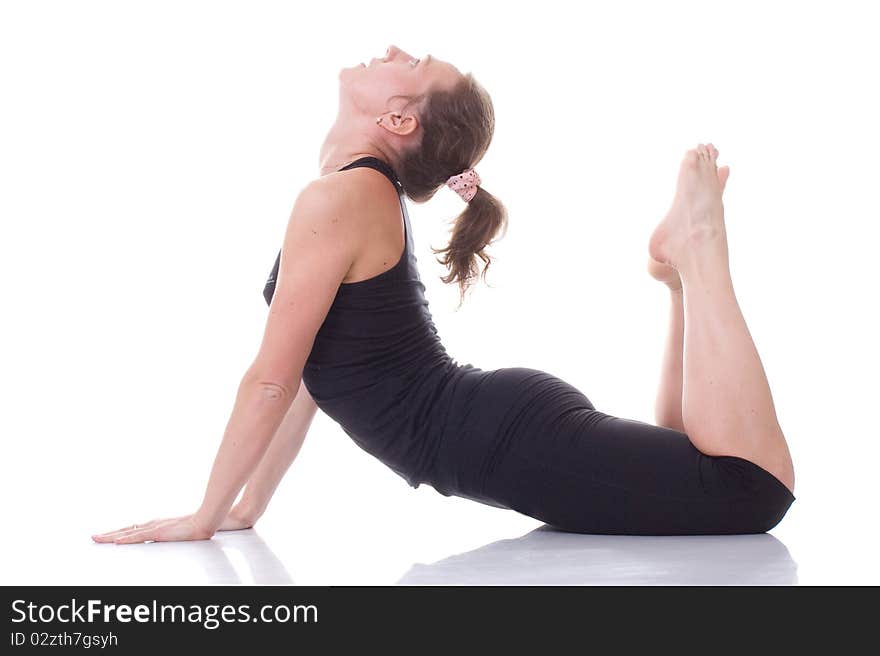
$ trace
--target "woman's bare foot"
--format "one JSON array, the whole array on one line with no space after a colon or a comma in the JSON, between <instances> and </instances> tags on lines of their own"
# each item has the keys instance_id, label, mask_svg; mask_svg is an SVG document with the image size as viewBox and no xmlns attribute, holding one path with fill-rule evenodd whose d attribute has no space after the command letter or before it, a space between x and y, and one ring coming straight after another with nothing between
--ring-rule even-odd
<instances>
[{"instance_id":1,"label":"woman's bare foot","mask_svg":"<svg viewBox=\"0 0 880 656\"><path fill-rule=\"evenodd\" d=\"M729 167L716 168L718 150L711 144L702 144L686 152L680 167L676 191L671 207L652 235L649 242L649 254L653 260L677 269L690 248L697 243L722 237L726 246L726 237L722 196L729 174Z\"/></svg>"},{"instance_id":2,"label":"woman's bare foot","mask_svg":"<svg viewBox=\"0 0 880 656\"><path fill-rule=\"evenodd\" d=\"M672 292L679 292L682 290L682 284L680 276L678 272L673 266L660 262L649 256L647 263L647 271L653 278L667 285Z\"/></svg>"}]
</instances>

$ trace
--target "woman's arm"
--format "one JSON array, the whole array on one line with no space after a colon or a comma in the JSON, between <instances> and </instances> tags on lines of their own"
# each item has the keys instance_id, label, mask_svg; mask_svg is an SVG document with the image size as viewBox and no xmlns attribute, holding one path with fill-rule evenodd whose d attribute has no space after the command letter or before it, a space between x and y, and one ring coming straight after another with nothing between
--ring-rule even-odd
<instances>
[{"instance_id":1,"label":"woman's arm","mask_svg":"<svg viewBox=\"0 0 880 656\"><path fill-rule=\"evenodd\" d=\"M256 469L249 479L241 498L224 521L219 530L234 530L252 527L263 514L277 487L292 463L296 459L317 410L317 406L302 382L296 396L269 447Z\"/></svg>"},{"instance_id":2,"label":"woman's arm","mask_svg":"<svg viewBox=\"0 0 880 656\"><path fill-rule=\"evenodd\" d=\"M323 177L309 184L298 196L286 230L278 278L259 352L240 383L233 410L214 461L201 505L195 513L133 526L92 537L98 542L134 543L148 541L200 540L210 538L223 523L233 503L265 454L293 402L302 380L302 372L316 336L334 300L340 285L364 243L367 224L360 215L364 205L375 192L371 178L341 174Z\"/></svg>"},{"instance_id":3,"label":"woman's arm","mask_svg":"<svg viewBox=\"0 0 880 656\"><path fill-rule=\"evenodd\" d=\"M319 329L364 240L365 222L360 220L358 209L363 198L363 193L351 194L351 185L342 186L343 178L330 176L312 182L298 197L285 235L278 278L259 352L242 381L233 411L212 469L202 504L193 517L195 524L212 534L221 526L237 496L256 468L287 413L302 382L301 375Z\"/></svg>"},{"instance_id":4,"label":"woman's arm","mask_svg":"<svg viewBox=\"0 0 880 656\"><path fill-rule=\"evenodd\" d=\"M234 406L211 470L205 494L201 505L193 517L193 523L209 537L220 527L236 498L267 450L271 441L281 424L293 400L293 394L287 384L274 382L269 378L248 372L239 387Z\"/></svg>"}]
</instances>

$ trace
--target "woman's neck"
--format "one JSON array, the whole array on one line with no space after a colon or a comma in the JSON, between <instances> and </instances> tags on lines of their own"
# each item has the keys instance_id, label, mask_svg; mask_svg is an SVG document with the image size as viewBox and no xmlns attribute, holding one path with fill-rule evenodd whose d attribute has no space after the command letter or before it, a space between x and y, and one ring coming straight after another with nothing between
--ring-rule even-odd
<instances>
[{"instance_id":1,"label":"woman's neck","mask_svg":"<svg viewBox=\"0 0 880 656\"><path fill-rule=\"evenodd\" d=\"M326 136L320 150L319 163L320 177L337 171L346 165L360 158L369 156L376 157L391 164L391 159L384 147L372 140L365 129L337 119Z\"/></svg>"}]
</instances>

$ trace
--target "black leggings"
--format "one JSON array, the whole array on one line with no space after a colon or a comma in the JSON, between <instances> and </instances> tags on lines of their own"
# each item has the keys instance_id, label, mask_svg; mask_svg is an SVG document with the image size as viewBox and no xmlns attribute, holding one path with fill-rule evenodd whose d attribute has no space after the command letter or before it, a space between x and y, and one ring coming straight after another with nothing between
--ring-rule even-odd
<instances>
[{"instance_id":1,"label":"black leggings","mask_svg":"<svg viewBox=\"0 0 880 656\"><path fill-rule=\"evenodd\" d=\"M586 396L570 384L541 370L513 367L486 372L470 389L438 454L430 483L440 494L459 496L522 513L565 531L584 533L650 535L727 534L762 533L777 525L795 499L786 486L766 470L748 460L733 456L708 456L699 451L684 432L612 416L596 410Z\"/></svg>"}]
</instances>

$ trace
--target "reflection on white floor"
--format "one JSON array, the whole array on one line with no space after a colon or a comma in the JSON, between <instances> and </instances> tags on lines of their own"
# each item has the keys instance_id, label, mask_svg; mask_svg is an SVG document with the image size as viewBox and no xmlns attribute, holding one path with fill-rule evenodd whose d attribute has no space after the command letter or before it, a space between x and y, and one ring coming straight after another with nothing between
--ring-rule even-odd
<instances>
[{"instance_id":1,"label":"reflection on white floor","mask_svg":"<svg viewBox=\"0 0 880 656\"><path fill-rule=\"evenodd\" d=\"M784 544L770 534L723 536L616 536L571 534L543 526L518 538L500 540L466 553L455 555L434 563L414 565L398 583L416 585L458 584L581 585L788 585L797 583L797 565Z\"/></svg>"},{"instance_id":2,"label":"reflection on white floor","mask_svg":"<svg viewBox=\"0 0 880 656\"><path fill-rule=\"evenodd\" d=\"M519 537L494 541L484 546L430 563L414 563L399 580L387 582L405 585L531 585L536 584L587 585L785 585L797 583L797 566L785 545L772 535L702 536L609 536L572 534L542 526ZM114 579L151 584L200 583L227 584L301 584L255 529L220 534L210 541L138 545L93 545L92 556L100 558L102 571Z\"/></svg>"},{"instance_id":3,"label":"reflection on white floor","mask_svg":"<svg viewBox=\"0 0 880 656\"><path fill-rule=\"evenodd\" d=\"M88 537L96 529L123 525L123 517L148 517L148 513L122 509L109 521L100 505L83 516L69 511L46 523L47 511L27 513L3 539L0 560L0 585L208 585L212 584L337 585L856 585L880 583L876 541L871 522L840 521L836 530L828 530L829 522L810 518L798 507L773 534L714 536L624 536L566 533L516 513L421 491L413 495L399 495L399 484L391 479L386 491L379 486L360 497L325 498L321 504L304 505L287 498L254 529L217 533L211 540L127 545L96 544ZM386 493L400 505L377 503ZM845 515L832 506L839 518Z\"/></svg>"}]
</instances>

